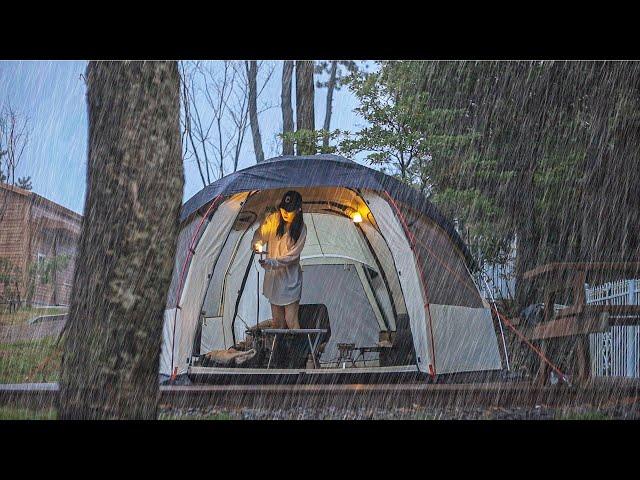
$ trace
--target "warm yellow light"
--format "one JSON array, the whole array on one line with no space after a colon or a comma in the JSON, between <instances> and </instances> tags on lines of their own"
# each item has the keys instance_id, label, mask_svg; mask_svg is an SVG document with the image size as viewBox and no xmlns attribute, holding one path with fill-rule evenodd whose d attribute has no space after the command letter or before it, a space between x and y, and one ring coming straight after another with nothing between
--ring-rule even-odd
<instances>
[{"instance_id":1,"label":"warm yellow light","mask_svg":"<svg viewBox=\"0 0 640 480\"><path fill-rule=\"evenodd\" d=\"M255 246L255 250L259 253L261 253L263 251L263 247L262 243L256 243Z\"/></svg>"},{"instance_id":2,"label":"warm yellow light","mask_svg":"<svg viewBox=\"0 0 640 480\"><path fill-rule=\"evenodd\" d=\"M362 222L362 217L360 213L356 211L353 215L352 217L352 221L355 223L358 223Z\"/></svg>"}]
</instances>

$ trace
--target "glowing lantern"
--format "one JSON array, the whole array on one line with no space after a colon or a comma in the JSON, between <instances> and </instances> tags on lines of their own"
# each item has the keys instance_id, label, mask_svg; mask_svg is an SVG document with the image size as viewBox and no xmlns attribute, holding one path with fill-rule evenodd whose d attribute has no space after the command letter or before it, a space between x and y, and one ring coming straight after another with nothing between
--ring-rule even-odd
<instances>
[{"instance_id":1,"label":"glowing lantern","mask_svg":"<svg viewBox=\"0 0 640 480\"><path fill-rule=\"evenodd\" d=\"M266 249L266 245L260 241L255 244L255 249L254 251L259 254L261 260L262 259L263 259L265 254L267 253Z\"/></svg>"},{"instance_id":2,"label":"glowing lantern","mask_svg":"<svg viewBox=\"0 0 640 480\"><path fill-rule=\"evenodd\" d=\"M362 217L360 213L356 211L353 215L352 217L352 221L355 223L359 223L362 222Z\"/></svg>"}]
</instances>

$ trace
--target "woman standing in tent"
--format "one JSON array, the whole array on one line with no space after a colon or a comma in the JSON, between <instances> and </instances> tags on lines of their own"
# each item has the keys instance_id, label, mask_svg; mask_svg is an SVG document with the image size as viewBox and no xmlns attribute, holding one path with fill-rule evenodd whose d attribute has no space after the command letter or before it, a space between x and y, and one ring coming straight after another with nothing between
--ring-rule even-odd
<instances>
[{"instance_id":1,"label":"woman standing in tent","mask_svg":"<svg viewBox=\"0 0 640 480\"><path fill-rule=\"evenodd\" d=\"M302 291L302 270L300 266L300 256L305 243L307 230L303 220L302 205L302 197L298 191L288 191L283 196L277 212L267 216L262 224L255 232L252 243L257 250L267 244L267 258L260 260L260 265L266 270L263 286L263 295L270 301L274 328L300 328L298 318L299 303Z\"/></svg>"}]
</instances>

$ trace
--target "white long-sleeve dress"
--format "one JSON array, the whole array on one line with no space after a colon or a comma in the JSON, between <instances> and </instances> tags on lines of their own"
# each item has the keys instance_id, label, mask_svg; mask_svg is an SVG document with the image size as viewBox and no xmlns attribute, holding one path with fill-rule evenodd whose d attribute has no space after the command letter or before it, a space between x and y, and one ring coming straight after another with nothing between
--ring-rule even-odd
<instances>
[{"instance_id":1,"label":"white long-sleeve dress","mask_svg":"<svg viewBox=\"0 0 640 480\"><path fill-rule=\"evenodd\" d=\"M272 304L281 306L288 305L300 300L302 291L302 270L300 264L300 258L306 239L307 230L304 224L298 239L295 243L287 231L279 238L276 233L280 218L279 211L267 216L267 217L254 234L252 242L253 247L259 241L267 244L267 258L275 260L273 268L265 269L263 288L263 294Z\"/></svg>"}]
</instances>

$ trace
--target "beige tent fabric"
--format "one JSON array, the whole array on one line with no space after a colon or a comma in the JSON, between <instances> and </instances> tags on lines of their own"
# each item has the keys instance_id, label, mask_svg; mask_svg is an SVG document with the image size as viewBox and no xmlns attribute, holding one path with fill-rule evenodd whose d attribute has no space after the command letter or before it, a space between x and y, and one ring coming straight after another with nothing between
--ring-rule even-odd
<instances>
[{"instance_id":1,"label":"beige tent fabric","mask_svg":"<svg viewBox=\"0 0 640 480\"><path fill-rule=\"evenodd\" d=\"M211 220L207 226L198 243L189 268L181 295L179 313L175 330L175 340L173 336L173 324L175 315L168 315L165 311L165 325L163 337L163 347L161 356L160 373L164 375L171 375L172 359L171 353L173 349L173 368L177 367L177 374L187 373L188 361L192 352L193 342L197 324L200 317L200 311L208 283L208 275L216 258L220 252L226 240L228 234L247 194L241 193L234 196L222 203L216 210Z\"/></svg>"},{"instance_id":2,"label":"beige tent fabric","mask_svg":"<svg viewBox=\"0 0 640 480\"><path fill-rule=\"evenodd\" d=\"M501 369L501 360L490 310L483 308L474 308L449 305L443 305L431 304L431 309L436 350L436 357L437 373L442 374L455 372L497 370Z\"/></svg>"},{"instance_id":3,"label":"beige tent fabric","mask_svg":"<svg viewBox=\"0 0 640 480\"><path fill-rule=\"evenodd\" d=\"M177 292L179 284L179 276L188 253L189 244L196 229L202 218L195 216L188 224L183 227L179 233L176 249L173 274L167 297L167 308L175 308L177 301Z\"/></svg>"},{"instance_id":4,"label":"beige tent fabric","mask_svg":"<svg viewBox=\"0 0 640 480\"><path fill-rule=\"evenodd\" d=\"M378 230L372 224L363 222L361 225L362 231L367 238L378 259L385 274L389 289L395 305L396 313L399 315L407 313L407 309L392 255L390 251L387 243ZM379 283L380 297L386 288L381 279ZM391 326L395 329L395 321L391 320ZM392 309L389 305L388 309Z\"/></svg>"},{"instance_id":5,"label":"beige tent fabric","mask_svg":"<svg viewBox=\"0 0 640 480\"><path fill-rule=\"evenodd\" d=\"M411 226L420 259L423 263L423 269L428 287L429 301L434 304L463 306L477 308L482 307L482 299L471 275L469 274L463 254L452 242L444 230L437 224L409 208L404 208L403 213L406 222Z\"/></svg>"},{"instance_id":6,"label":"beige tent fabric","mask_svg":"<svg viewBox=\"0 0 640 480\"><path fill-rule=\"evenodd\" d=\"M433 342L435 346L435 372L439 374L458 372L501 369L501 362L491 314L489 309L430 303L429 308L432 329L429 325L429 318L424 306L427 300L423 298L422 287L413 280L418 280L417 260L402 227L391 206L378 195L364 195L394 255L411 321L411 326L417 358L421 357L421 352L429 352L429 362L433 361L431 349L431 332L433 332ZM435 266L429 263L424 266L428 292L431 295L433 276L428 273ZM449 284L449 289L465 287L456 284L454 280L441 278L441 284ZM431 245L431 249L452 250L453 246L449 245ZM473 286L473 291L477 291L467 273L461 276ZM448 275L445 269L440 276ZM419 362L419 368L424 366L424 362ZM456 251L449 255L457 255ZM420 319L416 323L416 315Z\"/></svg>"},{"instance_id":7,"label":"beige tent fabric","mask_svg":"<svg viewBox=\"0 0 640 480\"><path fill-rule=\"evenodd\" d=\"M400 223L388 202L375 193L371 192L364 192L363 196L369 207L381 232L388 244L396 266L410 322L418 368L423 372L429 372L429 365L432 361L430 350L430 341L423 295L413 252Z\"/></svg>"},{"instance_id":8,"label":"beige tent fabric","mask_svg":"<svg viewBox=\"0 0 640 480\"><path fill-rule=\"evenodd\" d=\"M281 192L258 192L250 196L246 193L235 195L220 205L202 235L189 268L180 302L181 309L169 308L165 311L160 373L171 375L171 351L178 374L186 373L200 319L205 316L198 354L216 350L226 352L236 342L244 339L246 329L271 317L269 302L257 289L264 278L264 271L252 255L251 240L258 221L271 199L279 199ZM385 197L376 192L364 191L362 199L352 190L314 188L309 196L302 188L303 199L316 201L305 214L307 240L301 255L301 267L325 272L321 282L328 285L327 293L320 293L320 284L314 291L313 303L323 303L332 286L340 283L323 280L353 270L359 274L352 278L362 281L364 272L384 270L398 315L408 313L419 370L427 373L432 362L431 335L416 258L400 221ZM500 358L490 313L474 301L469 305L430 304L437 373L500 369ZM350 291L347 284L338 287L343 295L332 308L340 308L330 321L342 322L331 332L337 336L355 334L361 341L373 342L377 334L387 328L379 324L380 310L373 309L371 291ZM363 221L359 226L379 259L380 267L358 229L345 213L330 202L346 205L362 213ZM449 256L458 254L451 243L442 241L439 230L436 236L438 249L447 250ZM432 262L425 260L424 270L427 280L443 275L439 270L430 271ZM376 296L383 297L389 293L378 275L378 285L371 283ZM449 278L439 280L444 292L457 287L457 283ZM379 303L386 318L393 316L389 298ZM424 241L430 239L430 222L422 222ZM364 299L362 304L351 301L356 295ZM372 306L371 312L364 316L365 306ZM358 322L358 333L349 331ZM465 271L463 277L470 282L469 273ZM176 260L176 270L183 266ZM208 280L214 266L213 280ZM194 227L190 225L186 227L189 233ZM340 197L331 197L331 191ZM176 322L173 342L174 318Z\"/></svg>"}]
</instances>

